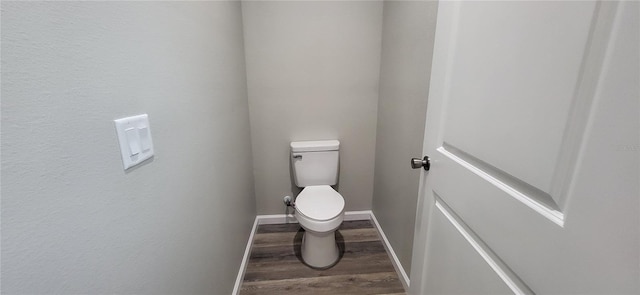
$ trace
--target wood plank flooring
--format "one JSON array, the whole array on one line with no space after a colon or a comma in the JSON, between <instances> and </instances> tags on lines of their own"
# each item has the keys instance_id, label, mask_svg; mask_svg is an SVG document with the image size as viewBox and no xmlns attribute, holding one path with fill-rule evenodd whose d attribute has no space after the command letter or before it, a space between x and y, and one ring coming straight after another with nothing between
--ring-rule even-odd
<instances>
[{"instance_id":1,"label":"wood plank flooring","mask_svg":"<svg viewBox=\"0 0 640 295\"><path fill-rule=\"evenodd\" d=\"M292 294L301 295L310 294L315 295L332 294L405 294L405 291L377 233L370 221L345 221L337 232L336 237L341 254L339 262L334 266L325 270L319 270L313 269L303 264L300 252L300 244L304 230L297 224L259 225L254 239L252 249L242 286L240 291L240 295L263 294Z\"/></svg>"}]
</instances>

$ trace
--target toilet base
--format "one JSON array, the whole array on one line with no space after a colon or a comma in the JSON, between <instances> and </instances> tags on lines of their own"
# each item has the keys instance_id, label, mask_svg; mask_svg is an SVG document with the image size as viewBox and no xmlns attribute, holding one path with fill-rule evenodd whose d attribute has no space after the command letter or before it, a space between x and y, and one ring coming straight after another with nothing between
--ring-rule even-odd
<instances>
[{"instance_id":1,"label":"toilet base","mask_svg":"<svg viewBox=\"0 0 640 295\"><path fill-rule=\"evenodd\" d=\"M335 231L332 231L323 233L319 233L306 230L303 236L301 246L301 253L303 261L308 265L314 268L327 268L333 266L338 261L339 255L339 249L335 237Z\"/></svg>"}]
</instances>

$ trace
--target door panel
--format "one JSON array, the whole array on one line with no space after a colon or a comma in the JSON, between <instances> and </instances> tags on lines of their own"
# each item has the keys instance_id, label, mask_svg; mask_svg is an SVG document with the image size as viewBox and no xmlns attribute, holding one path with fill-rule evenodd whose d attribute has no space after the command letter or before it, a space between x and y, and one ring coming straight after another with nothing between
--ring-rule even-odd
<instances>
[{"instance_id":1,"label":"door panel","mask_svg":"<svg viewBox=\"0 0 640 295\"><path fill-rule=\"evenodd\" d=\"M444 294L473 293L478 294L521 293L640 294L640 50L639 2L440 2L423 152L432 158L431 171L422 175L411 278L411 294Z\"/></svg>"},{"instance_id":2,"label":"door panel","mask_svg":"<svg viewBox=\"0 0 640 295\"><path fill-rule=\"evenodd\" d=\"M431 221L434 230L432 234L436 238L429 240L430 258L433 263L451 266L444 269L429 269L426 278L427 293L432 294L512 294L511 290L508 286L477 251L465 238L451 221L451 217L445 209L437 209Z\"/></svg>"},{"instance_id":3,"label":"door panel","mask_svg":"<svg viewBox=\"0 0 640 295\"><path fill-rule=\"evenodd\" d=\"M555 168L565 127L568 123L571 108L596 6L594 2L566 2L558 1L541 4L533 2L480 2L469 1L461 3L455 8L456 26L453 32L453 59L447 71L449 78L445 124L444 137L445 142L545 192L550 193Z\"/></svg>"}]
</instances>

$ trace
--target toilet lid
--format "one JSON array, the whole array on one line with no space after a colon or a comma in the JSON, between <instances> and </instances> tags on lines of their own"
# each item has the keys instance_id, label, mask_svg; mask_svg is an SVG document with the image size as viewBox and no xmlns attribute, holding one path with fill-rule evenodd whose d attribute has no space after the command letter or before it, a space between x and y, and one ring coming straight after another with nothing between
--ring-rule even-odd
<instances>
[{"instance_id":1,"label":"toilet lid","mask_svg":"<svg viewBox=\"0 0 640 295\"><path fill-rule=\"evenodd\" d=\"M297 211L302 214L312 219L319 220L319 221L332 219L334 218L343 212L345 203L343 197L329 185L322 185L318 186L306 186L297 197L295 203Z\"/></svg>"}]
</instances>

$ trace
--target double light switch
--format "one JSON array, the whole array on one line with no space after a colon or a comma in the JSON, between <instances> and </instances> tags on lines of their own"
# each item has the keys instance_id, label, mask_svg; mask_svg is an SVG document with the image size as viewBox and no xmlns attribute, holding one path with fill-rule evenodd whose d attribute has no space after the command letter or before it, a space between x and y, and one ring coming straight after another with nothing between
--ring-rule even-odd
<instances>
[{"instance_id":1,"label":"double light switch","mask_svg":"<svg viewBox=\"0 0 640 295\"><path fill-rule=\"evenodd\" d=\"M123 164L125 170L138 164L147 159L151 158L154 154L152 141L148 118L147 114L141 115L114 120L120 145Z\"/></svg>"}]
</instances>

